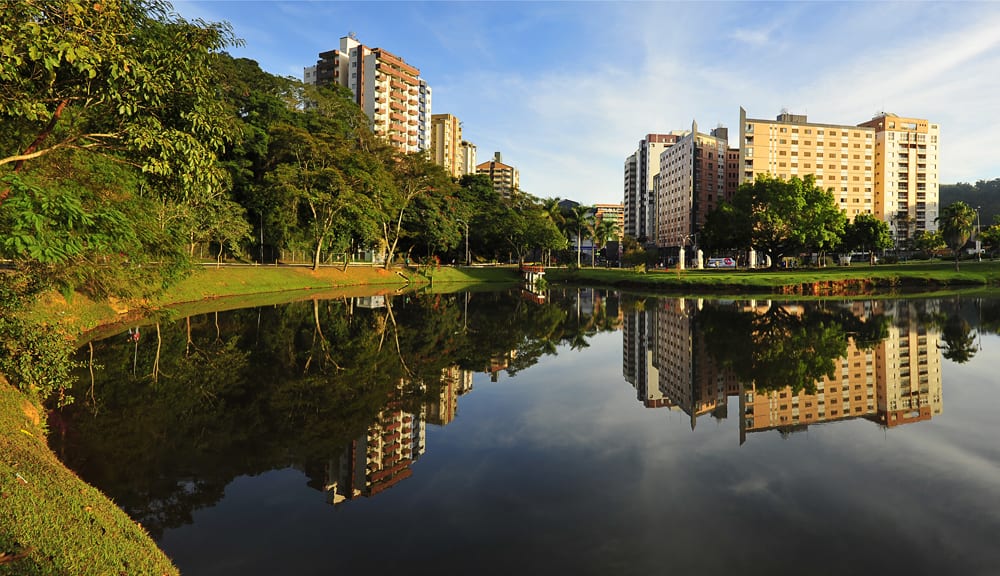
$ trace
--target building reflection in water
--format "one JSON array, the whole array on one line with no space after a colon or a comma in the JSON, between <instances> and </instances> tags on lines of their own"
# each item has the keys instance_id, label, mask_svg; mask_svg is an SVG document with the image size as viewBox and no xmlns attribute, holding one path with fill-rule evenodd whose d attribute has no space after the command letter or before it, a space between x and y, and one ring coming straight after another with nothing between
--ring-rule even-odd
<instances>
[{"instance_id":1,"label":"building reflection in water","mask_svg":"<svg viewBox=\"0 0 1000 576\"><path fill-rule=\"evenodd\" d=\"M339 456L330 460L327 465L327 482L325 486L329 501L335 505L361 496L372 497L408 478L412 473L411 466L426 452L426 424L444 426L452 422L457 414L458 397L472 390L472 372L455 366L442 370L439 396L436 402L425 403L418 411L406 411L398 400L391 400L383 409L364 435L352 441ZM399 389L403 389L406 383L401 381Z\"/></svg>"},{"instance_id":2,"label":"building reflection in water","mask_svg":"<svg viewBox=\"0 0 1000 576\"><path fill-rule=\"evenodd\" d=\"M882 317L887 326L884 337L866 347L858 344L853 338L846 339L846 353L832 361L833 371L797 389L791 386L769 387L767 382L740 379L736 371L713 355L697 320L707 306L724 307L755 315L764 314L776 306L787 316L810 314L804 305L756 301L723 303L689 299L667 299L650 301L624 314L623 373L626 381L634 387L639 401L647 407L678 409L689 415L693 430L699 417L709 413L715 418L726 418L729 397L739 397L741 445L750 433L776 429L783 434L805 430L808 425L863 417L887 428L928 419L943 412L939 334L919 321L918 314L937 311L922 309L932 303L898 302L855 302L836 305L862 322ZM769 346L766 341L756 345Z\"/></svg>"}]
</instances>

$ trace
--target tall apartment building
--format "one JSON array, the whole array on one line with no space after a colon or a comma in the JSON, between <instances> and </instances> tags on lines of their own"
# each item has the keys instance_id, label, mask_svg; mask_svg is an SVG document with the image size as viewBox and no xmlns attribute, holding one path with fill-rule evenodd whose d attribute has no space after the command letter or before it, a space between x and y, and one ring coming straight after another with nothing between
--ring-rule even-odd
<instances>
[{"instance_id":1,"label":"tall apartment building","mask_svg":"<svg viewBox=\"0 0 1000 576\"><path fill-rule=\"evenodd\" d=\"M362 44L351 34L340 39L340 49L321 52L315 67L304 68L304 80L319 85L336 84L350 89L356 101L370 119L373 132L386 139L394 146L404 152L417 152L429 148L431 143L431 89L420 76L419 69L408 64L400 57L380 48L371 48Z\"/></svg>"},{"instance_id":2,"label":"tall apartment building","mask_svg":"<svg viewBox=\"0 0 1000 576\"><path fill-rule=\"evenodd\" d=\"M459 165L460 175L473 174L475 173L477 162L477 147L473 143L463 140L459 146Z\"/></svg>"},{"instance_id":3,"label":"tall apartment building","mask_svg":"<svg viewBox=\"0 0 1000 576\"><path fill-rule=\"evenodd\" d=\"M638 178L638 151L626 157L624 164L623 199L623 231L625 235L638 239L639 235L641 212L638 208L641 204L640 193L641 188Z\"/></svg>"},{"instance_id":4,"label":"tall apartment building","mask_svg":"<svg viewBox=\"0 0 1000 576\"><path fill-rule=\"evenodd\" d=\"M628 157L625 162L624 202L625 222L625 234L637 239L645 239L650 242L656 240L656 190L654 180L659 171L659 155L666 148L672 145L680 138L681 134L672 133L670 134L649 134L639 142L638 150Z\"/></svg>"},{"instance_id":5,"label":"tall apartment building","mask_svg":"<svg viewBox=\"0 0 1000 576\"><path fill-rule=\"evenodd\" d=\"M746 117L746 110L740 107L740 183L752 181L760 174L768 174L786 179L814 174L816 185L824 189L832 189L835 199L850 220L862 213L878 214L878 207L875 197L875 129L867 126L851 126L808 122L806 116L782 112L773 120L754 119Z\"/></svg>"},{"instance_id":6,"label":"tall apartment building","mask_svg":"<svg viewBox=\"0 0 1000 576\"><path fill-rule=\"evenodd\" d=\"M519 190L519 172L515 167L502 163L502 157L500 152L495 152L493 160L476 165L476 173L489 175L492 182L494 190L503 198L509 198L515 190Z\"/></svg>"},{"instance_id":7,"label":"tall apartment building","mask_svg":"<svg viewBox=\"0 0 1000 576\"><path fill-rule=\"evenodd\" d=\"M450 114L432 114L431 146L431 158L434 163L442 166L455 178L462 176L461 166L462 160L461 156L462 128L461 123L458 118Z\"/></svg>"},{"instance_id":8,"label":"tall apartment building","mask_svg":"<svg viewBox=\"0 0 1000 576\"><path fill-rule=\"evenodd\" d=\"M936 231L939 208L938 154L939 126L922 119L901 117L886 112L859 126L875 129L875 213L882 219L890 223L897 240L910 239L917 231Z\"/></svg>"},{"instance_id":9,"label":"tall apartment building","mask_svg":"<svg viewBox=\"0 0 1000 576\"><path fill-rule=\"evenodd\" d=\"M704 224L707 216L726 196L728 137L728 129L721 127L712 130L710 134L698 133L696 122L692 122L691 131L684 134L660 154L656 193L657 247L677 247L695 244L694 237Z\"/></svg>"}]
</instances>

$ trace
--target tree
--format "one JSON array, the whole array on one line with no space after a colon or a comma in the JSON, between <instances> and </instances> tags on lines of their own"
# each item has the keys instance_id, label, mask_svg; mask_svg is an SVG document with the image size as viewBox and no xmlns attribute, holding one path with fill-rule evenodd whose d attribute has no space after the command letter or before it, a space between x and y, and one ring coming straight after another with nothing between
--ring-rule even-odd
<instances>
[{"instance_id":1,"label":"tree","mask_svg":"<svg viewBox=\"0 0 1000 576\"><path fill-rule=\"evenodd\" d=\"M995 224L982 231L981 236L985 246L988 246L991 254L996 254L1000 246L1000 224Z\"/></svg>"},{"instance_id":2,"label":"tree","mask_svg":"<svg viewBox=\"0 0 1000 576\"><path fill-rule=\"evenodd\" d=\"M954 253L956 271L959 271L959 262L961 251L970 238L975 227L976 219L976 214L975 210L963 202L955 202L945 207L936 220L939 225L939 231L948 248Z\"/></svg>"},{"instance_id":3,"label":"tree","mask_svg":"<svg viewBox=\"0 0 1000 576\"><path fill-rule=\"evenodd\" d=\"M442 188L450 184L450 178L445 170L432 162L424 153L412 153L394 157L386 161L392 177L391 185L387 184L376 190L374 200L377 207L376 213L385 252L385 269L390 267L400 241L406 232L403 225L407 211L417 197L442 192ZM390 154L397 154L393 150L385 150Z\"/></svg>"},{"instance_id":4,"label":"tree","mask_svg":"<svg viewBox=\"0 0 1000 576\"><path fill-rule=\"evenodd\" d=\"M913 247L917 250L931 256L937 250L947 246L940 232L938 231L924 231L922 230L917 232L913 238Z\"/></svg>"},{"instance_id":5,"label":"tree","mask_svg":"<svg viewBox=\"0 0 1000 576\"><path fill-rule=\"evenodd\" d=\"M582 241L590 227L593 219L593 212L590 207L581 205L575 205L570 208L564 214L564 219L568 230L574 232L576 236L577 268L581 266Z\"/></svg>"},{"instance_id":6,"label":"tree","mask_svg":"<svg viewBox=\"0 0 1000 576\"><path fill-rule=\"evenodd\" d=\"M356 195L338 164L338 158L343 152L341 140L331 133L312 133L306 129L285 124L279 124L271 129L271 148L277 165L267 178L276 192L283 195L287 200L291 214L301 213L311 231L313 270L319 267L323 247L337 231L338 225L343 223L343 213L355 205Z\"/></svg>"},{"instance_id":7,"label":"tree","mask_svg":"<svg viewBox=\"0 0 1000 576\"><path fill-rule=\"evenodd\" d=\"M764 175L758 177L754 182L741 184L732 201L734 219L748 223L750 245L770 257L772 267L777 267L781 256L806 248L813 248L821 251L830 248L842 232L845 220L835 202L832 193L818 188L812 175L808 175L803 179L794 176L789 180Z\"/></svg>"},{"instance_id":8,"label":"tree","mask_svg":"<svg viewBox=\"0 0 1000 576\"><path fill-rule=\"evenodd\" d=\"M854 220L845 227L843 244L845 249L852 250L870 251L870 263L874 264L876 251L885 250L892 246L892 241L889 228L887 223L867 213L857 215Z\"/></svg>"},{"instance_id":9,"label":"tree","mask_svg":"<svg viewBox=\"0 0 1000 576\"><path fill-rule=\"evenodd\" d=\"M806 209L800 216L798 225L802 230L804 247L819 253L821 266L825 260L824 256L826 252L833 250L840 244L847 223L847 219L830 190L825 190L813 184L812 177L810 174L803 182L803 191Z\"/></svg>"},{"instance_id":10,"label":"tree","mask_svg":"<svg viewBox=\"0 0 1000 576\"><path fill-rule=\"evenodd\" d=\"M216 164L216 153L230 136L232 127L217 95L211 65L213 53L233 42L228 25L185 21L173 13L166 2L126 0L40 2L24 0L5 3L0 24L0 111L5 133L0 151L0 169L20 173L29 165L65 150L84 150L108 154L139 167L162 192L182 197L221 187L222 175ZM11 186L0 187L0 206L10 197Z\"/></svg>"},{"instance_id":11,"label":"tree","mask_svg":"<svg viewBox=\"0 0 1000 576\"><path fill-rule=\"evenodd\" d=\"M609 240L617 237L617 228L614 222L602 218L595 222L591 231L591 235L594 240L594 249L592 252L592 266L595 266L596 255L599 250L603 249Z\"/></svg>"}]
</instances>

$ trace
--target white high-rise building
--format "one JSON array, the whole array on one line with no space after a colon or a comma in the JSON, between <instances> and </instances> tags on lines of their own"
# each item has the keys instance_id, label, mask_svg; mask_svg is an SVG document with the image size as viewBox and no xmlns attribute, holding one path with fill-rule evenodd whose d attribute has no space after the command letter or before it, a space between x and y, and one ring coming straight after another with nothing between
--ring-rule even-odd
<instances>
[{"instance_id":1,"label":"white high-rise building","mask_svg":"<svg viewBox=\"0 0 1000 576\"><path fill-rule=\"evenodd\" d=\"M625 226L625 234L637 239L644 239L650 243L656 240L656 191L654 179L659 172L659 158L662 151L678 140L680 134L649 134L640 141L638 150L627 158L625 164L624 198Z\"/></svg>"}]
</instances>

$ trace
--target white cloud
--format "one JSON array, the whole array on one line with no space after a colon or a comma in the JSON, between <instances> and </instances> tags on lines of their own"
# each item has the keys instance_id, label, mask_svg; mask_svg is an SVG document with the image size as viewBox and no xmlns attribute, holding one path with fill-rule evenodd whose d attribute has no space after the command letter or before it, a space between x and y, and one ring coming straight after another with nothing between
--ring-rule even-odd
<instances>
[{"instance_id":1,"label":"white cloud","mask_svg":"<svg viewBox=\"0 0 1000 576\"><path fill-rule=\"evenodd\" d=\"M266 3L181 3L177 5L182 14L216 20L229 13L238 34L248 40L241 54L258 60L266 70L298 76L318 51L332 48L340 36L355 29L365 42L390 48L418 67L434 90L434 111L451 113L463 120L465 137L477 145L481 159L501 150L505 160L520 168L522 187L538 196L567 196L583 202L621 201L622 163L645 134L689 128L694 118L704 132L719 123L729 126L734 142L740 105L755 117L771 117L784 106L817 122L852 124L867 120L878 110L926 118L941 125L941 182L1000 177L991 139L1000 127L1000 34L1000 4L980 3L849 4L671 3L387 4L422 32L405 36L367 3L287 3L266 11Z\"/></svg>"}]
</instances>

